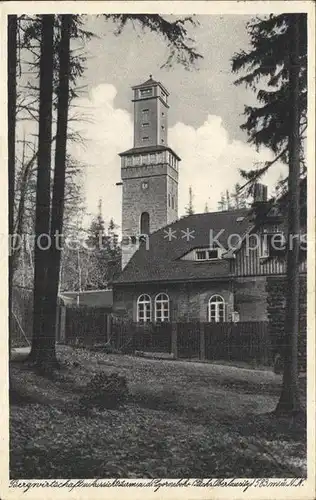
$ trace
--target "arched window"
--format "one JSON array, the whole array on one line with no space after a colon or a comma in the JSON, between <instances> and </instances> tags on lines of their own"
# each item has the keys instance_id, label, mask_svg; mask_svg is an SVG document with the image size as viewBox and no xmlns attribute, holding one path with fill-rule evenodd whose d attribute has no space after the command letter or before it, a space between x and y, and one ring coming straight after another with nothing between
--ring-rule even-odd
<instances>
[{"instance_id":1,"label":"arched window","mask_svg":"<svg viewBox=\"0 0 316 500\"><path fill-rule=\"evenodd\" d=\"M225 320L225 303L223 298L219 295L215 295L210 298L208 306L208 321L211 322L224 322Z\"/></svg>"},{"instance_id":2,"label":"arched window","mask_svg":"<svg viewBox=\"0 0 316 500\"><path fill-rule=\"evenodd\" d=\"M150 322L151 320L151 299L149 295L145 294L144 294L140 296L139 297L137 301L137 322L145 323L146 322Z\"/></svg>"},{"instance_id":3,"label":"arched window","mask_svg":"<svg viewBox=\"0 0 316 500\"><path fill-rule=\"evenodd\" d=\"M164 322L169 321L170 316L169 305L169 299L168 295L164 293L161 293L156 296L155 301L155 321L158 322Z\"/></svg>"},{"instance_id":4,"label":"arched window","mask_svg":"<svg viewBox=\"0 0 316 500\"><path fill-rule=\"evenodd\" d=\"M144 212L141 214L140 225L140 233L143 234L149 234L149 214L148 212Z\"/></svg>"}]
</instances>

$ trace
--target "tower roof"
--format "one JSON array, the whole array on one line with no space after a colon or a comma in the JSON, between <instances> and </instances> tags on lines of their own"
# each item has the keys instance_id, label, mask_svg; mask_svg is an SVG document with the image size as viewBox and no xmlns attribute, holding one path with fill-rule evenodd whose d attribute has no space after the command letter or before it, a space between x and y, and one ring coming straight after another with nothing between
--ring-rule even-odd
<instances>
[{"instance_id":1,"label":"tower roof","mask_svg":"<svg viewBox=\"0 0 316 500\"><path fill-rule=\"evenodd\" d=\"M172 153L177 159L179 161L181 161L181 159L171 148L167 146L158 145L155 145L151 146L135 147L118 154L120 157L125 156L136 154L147 153L153 153L161 151L168 151Z\"/></svg>"},{"instance_id":2,"label":"tower roof","mask_svg":"<svg viewBox=\"0 0 316 500\"><path fill-rule=\"evenodd\" d=\"M152 75L150 75L149 79L143 83L132 87L133 91L135 89L137 89L150 86L157 86L159 85L164 91L168 96L170 94L162 84L161 82L157 81L152 78Z\"/></svg>"}]
</instances>

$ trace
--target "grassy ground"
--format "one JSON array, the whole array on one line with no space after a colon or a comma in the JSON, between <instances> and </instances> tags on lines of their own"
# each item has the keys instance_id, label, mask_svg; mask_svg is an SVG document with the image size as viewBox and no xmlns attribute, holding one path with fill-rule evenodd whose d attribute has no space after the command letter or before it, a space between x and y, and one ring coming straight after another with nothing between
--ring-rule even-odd
<instances>
[{"instance_id":1,"label":"grassy ground","mask_svg":"<svg viewBox=\"0 0 316 500\"><path fill-rule=\"evenodd\" d=\"M11 426L10 437L11 457L10 462L11 478L20 478L163 477L303 477L306 473L306 439L304 423L277 419L266 414L275 408L280 391L281 377L267 371L254 371L226 366L188 362L153 360L117 355L108 355L58 346L58 355L65 368L49 378L37 375L20 362L11 362ZM78 403L83 388L93 374L99 371L116 372L126 375L130 391L129 400L119 409L102 411L94 410L81 410Z\"/></svg>"}]
</instances>

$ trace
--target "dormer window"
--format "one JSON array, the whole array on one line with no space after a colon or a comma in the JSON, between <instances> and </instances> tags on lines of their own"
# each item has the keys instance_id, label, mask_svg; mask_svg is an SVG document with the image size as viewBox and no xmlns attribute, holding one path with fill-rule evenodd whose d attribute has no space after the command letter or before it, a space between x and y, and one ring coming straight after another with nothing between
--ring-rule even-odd
<instances>
[{"instance_id":1,"label":"dormer window","mask_svg":"<svg viewBox=\"0 0 316 500\"><path fill-rule=\"evenodd\" d=\"M196 249L195 252L195 260L198 261L207 261L220 259L222 254L222 249L220 248L215 248L211 249Z\"/></svg>"},{"instance_id":2,"label":"dormer window","mask_svg":"<svg viewBox=\"0 0 316 500\"><path fill-rule=\"evenodd\" d=\"M205 250L196 250L196 260L207 260L207 251Z\"/></svg>"},{"instance_id":3,"label":"dormer window","mask_svg":"<svg viewBox=\"0 0 316 500\"><path fill-rule=\"evenodd\" d=\"M208 260L212 260L220 258L220 249L218 248L214 248L216 249L208 250Z\"/></svg>"}]
</instances>

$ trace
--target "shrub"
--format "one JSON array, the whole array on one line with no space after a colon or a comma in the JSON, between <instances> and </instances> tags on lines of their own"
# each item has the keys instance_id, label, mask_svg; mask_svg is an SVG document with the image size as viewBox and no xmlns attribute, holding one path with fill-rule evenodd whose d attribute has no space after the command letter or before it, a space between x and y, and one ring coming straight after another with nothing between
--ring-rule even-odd
<instances>
[{"instance_id":1,"label":"shrub","mask_svg":"<svg viewBox=\"0 0 316 500\"><path fill-rule=\"evenodd\" d=\"M108 374L104 372L101 372L93 376L85 388L85 391L80 401L82 405L101 409L108 408L114 408L124 402L128 393L127 381L125 376L122 376L116 373Z\"/></svg>"}]
</instances>

